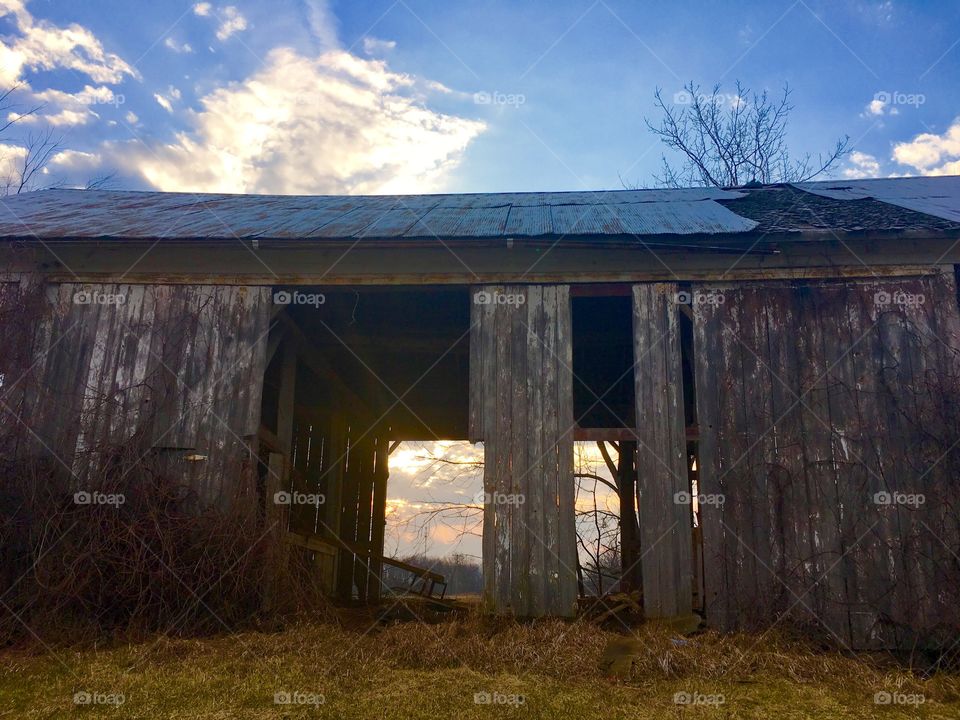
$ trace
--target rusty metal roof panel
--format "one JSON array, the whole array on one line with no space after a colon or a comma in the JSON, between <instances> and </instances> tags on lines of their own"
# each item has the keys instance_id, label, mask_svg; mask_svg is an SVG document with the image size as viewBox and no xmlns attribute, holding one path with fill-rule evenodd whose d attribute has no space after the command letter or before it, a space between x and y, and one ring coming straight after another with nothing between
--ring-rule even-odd
<instances>
[{"instance_id":1,"label":"rusty metal roof panel","mask_svg":"<svg viewBox=\"0 0 960 720\"><path fill-rule=\"evenodd\" d=\"M435 237L452 236L464 215L466 211L460 208L444 207L437 207L430 210L405 232L405 237Z\"/></svg>"},{"instance_id":2,"label":"rusty metal roof panel","mask_svg":"<svg viewBox=\"0 0 960 720\"><path fill-rule=\"evenodd\" d=\"M461 220L451 237L502 237L510 209L508 205L495 206L497 207L469 208L462 212Z\"/></svg>"},{"instance_id":3,"label":"rusty metal roof panel","mask_svg":"<svg viewBox=\"0 0 960 720\"><path fill-rule=\"evenodd\" d=\"M365 204L353 204L353 209L331 220L308 231L305 237L321 239L326 238L355 238L364 236L364 231L386 214L392 212L394 208L399 207L399 201L395 198L383 197Z\"/></svg>"},{"instance_id":4,"label":"rusty metal roof panel","mask_svg":"<svg viewBox=\"0 0 960 720\"><path fill-rule=\"evenodd\" d=\"M227 240L236 238L329 239L450 237L454 238L531 237L572 234L587 235L733 233L751 230L755 224L722 207L715 200L740 198L743 193L710 188L673 190L632 190L585 192L372 196L278 196L178 193L95 190L46 190L0 199L0 237L56 239L195 239Z\"/></svg>"},{"instance_id":5,"label":"rusty metal roof panel","mask_svg":"<svg viewBox=\"0 0 960 720\"><path fill-rule=\"evenodd\" d=\"M678 201L676 202L623 204L606 206L608 211L615 215L626 232L637 235L662 234L711 234L748 232L757 227L757 222L740 216L715 201Z\"/></svg>"},{"instance_id":6,"label":"rusty metal roof panel","mask_svg":"<svg viewBox=\"0 0 960 720\"><path fill-rule=\"evenodd\" d=\"M508 236L528 236L532 237L548 235L554 233L550 205L513 205L509 211L504 232Z\"/></svg>"}]
</instances>

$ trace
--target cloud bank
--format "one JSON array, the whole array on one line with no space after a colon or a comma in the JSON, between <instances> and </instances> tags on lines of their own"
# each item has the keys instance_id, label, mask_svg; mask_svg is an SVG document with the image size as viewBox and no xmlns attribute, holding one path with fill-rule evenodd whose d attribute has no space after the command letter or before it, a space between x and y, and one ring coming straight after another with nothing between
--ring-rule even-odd
<instances>
[{"instance_id":1,"label":"cloud bank","mask_svg":"<svg viewBox=\"0 0 960 720\"><path fill-rule=\"evenodd\" d=\"M410 76L390 71L384 61L363 59L334 48L312 59L285 47L270 51L262 68L246 80L215 90L200 100L201 109L187 114L193 129L177 134L172 142L160 145L128 144L116 148L115 159L124 169L142 176L152 187L172 191L302 194L342 194L423 192L441 189L449 171L459 163L467 146L484 128L484 123L430 110L417 96L418 82Z\"/></svg>"},{"instance_id":2,"label":"cloud bank","mask_svg":"<svg viewBox=\"0 0 960 720\"><path fill-rule=\"evenodd\" d=\"M912 140L895 144L893 150L893 159L900 164L913 168L920 175L953 175L960 174L960 118L957 118L943 134L923 133L915 136Z\"/></svg>"}]
</instances>

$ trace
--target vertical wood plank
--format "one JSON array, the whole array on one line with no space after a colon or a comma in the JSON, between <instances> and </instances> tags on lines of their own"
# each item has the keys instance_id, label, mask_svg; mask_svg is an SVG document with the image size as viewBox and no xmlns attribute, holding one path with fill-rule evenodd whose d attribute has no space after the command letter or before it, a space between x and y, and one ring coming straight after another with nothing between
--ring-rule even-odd
<instances>
[{"instance_id":1,"label":"vertical wood plank","mask_svg":"<svg viewBox=\"0 0 960 720\"><path fill-rule=\"evenodd\" d=\"M638 485L640 500L640 523L645 615L649 618L671 617L690 614L692 610L691 508L689 503L678 502L678 493L689 493L686 463L686 445L683 409L679 325L676 299L677 289L674 284L634 285L633 292L635 357L642 358L635 366L638 455Z\"/></svg>"},{"instance_id":2,"label":"vertical wood plank","mask_svg":"<svg viewBox=\"0 0 960 720\"><path fill-rule=\"evenodd\" d=\"M561 285L556 287L557 322L557 346L556 359L557 395L558 515L558 538L560 602L559 615L569 617L575 615L577 596L577 543L575 517L575 496L573 458L573 433L574 421L573 402L572 313L569 286Z\"/></svg>"},{"instance_id":3,"label":"vertical wood plank","mask_svg":"<svg viewBox=\"0 0 960 720\"><path fill-rule=\"evenodd\" d=\"M510 300L485 304L478 317L481 363L483 390L472 396L482 397L485 459L484 486L488 501L484 510L484 602L493 611L526 616L574 614L576 599L576 538L574 528L572 448L572 390L569 292L566 286L483 286L491 298L506 296Z\"/></svg>"}]
</instances>

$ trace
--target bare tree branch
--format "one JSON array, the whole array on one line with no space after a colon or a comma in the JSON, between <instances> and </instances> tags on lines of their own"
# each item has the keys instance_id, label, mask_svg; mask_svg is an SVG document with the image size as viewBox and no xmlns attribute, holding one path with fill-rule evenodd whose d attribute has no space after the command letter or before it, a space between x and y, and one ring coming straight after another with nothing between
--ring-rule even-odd
<instances>
[{"instance_id":1,"label":"bare tree branch","mask_svg":"<svg viewBox=\"0 0 960 720\"><path fill-rule=\"evenodd\" d=\"M666 146L680 154L680 162L674 165L663 155L661 175L655 177L660 186L679 187L699 184L720 187L737 187L749 182L774 183L807 181L832 169L850 152L848 135L838 139L829 152L813 156L808 153L798 158L790 157L786 140L789 115L792 109L789 86L785 86L781 95L773 99L767 91L753 92L737 81L735 94L720 93L720 85L715 85L708 94L692 81L669 103L659 87L654 93L655 105L661 116L656 124L645 118L646 125Z\"/></svg>"}]
</instances>

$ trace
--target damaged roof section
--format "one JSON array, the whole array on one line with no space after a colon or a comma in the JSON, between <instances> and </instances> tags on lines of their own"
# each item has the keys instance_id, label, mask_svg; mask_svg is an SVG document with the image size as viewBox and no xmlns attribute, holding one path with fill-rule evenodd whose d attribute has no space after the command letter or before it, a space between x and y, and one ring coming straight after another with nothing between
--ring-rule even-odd
<instances>
[{"instance_id":1,"label":"damaged roof section","mask_svg":"<svg viewBox=\"0 0 960 720\"><path fill-rule=\"evenodd\" d=\"M772 236L820 232L960 233L960 178L954 177L822 182L732 189L704 188L603 191L371 196L274 196L59 189L34 192L0 199L0 239L85 240L143 240L226 241L240 239L341 242L524 239L562 240L569 237L571 242L635 241L655 236L671 243L670 238L726 238L732 243Z\"/></svg>"},{"instance_id":2,"label":"damaged roof section","mask_svg":"<svg viewBox=\"0 0 960 720\"><path fill-rule=\"evenodd\" d=\"M888 178L844 181L821 181L797 184L800 189L825 197L840 200L856 200L869 198L925 214L960 223L960 176Z\"/></svg>"},{"instance_id":3,"label":"damaged roof section","mask_svg":"<svg viewBox=\"0 0 960 720\"><path fill-rule=\"evenodd\" d=\"M757 233L772 235L816 231L845 233L882 232L948 232L960 230L960 223L909 209L870 197L839 197L809 191L790 185L777 185L750 190L744 197L730 201L720 200L722 204L739 215L753 219L758 223Z\"/></svg>"}]
</instances>

